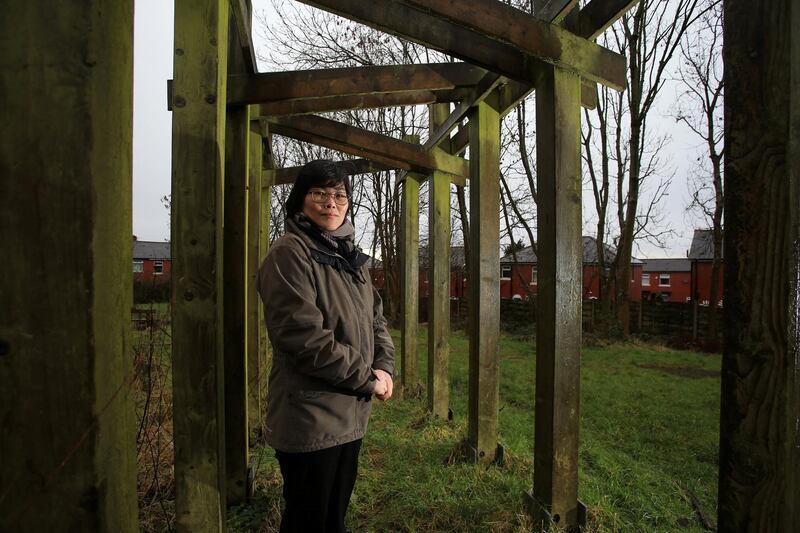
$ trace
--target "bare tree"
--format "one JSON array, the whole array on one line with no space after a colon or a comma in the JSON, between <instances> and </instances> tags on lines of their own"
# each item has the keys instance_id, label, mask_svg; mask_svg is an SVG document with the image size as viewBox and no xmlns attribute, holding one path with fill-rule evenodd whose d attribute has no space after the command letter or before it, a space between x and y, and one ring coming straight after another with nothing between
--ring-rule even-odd
<instances>
[{"instance_id":1,"label":"bare tree","mask_svg":"<svg viewBox=\"0 0 800 533\"><path fill-rule=\"evenodd\" d=\"M698 137L702 140L701 155L698 159L692 184L692 199L688 210L699 215L706 226L711 225L713 240L713 254L709 314L709 338L716 339L718 327L716 309L720 298L719 283L722 260L723 218L724 197L722 173L723 148L723 93L722 50L722 5L712 1L710 8L701 18L697 28L686 34L680 45L681 61L678 73L683 90L675 114L676 120L683 123ZM696 299L697 295L693 293L692 298Z\"/></svg>"},{"instance_id":2,"label":"bare tree","mask_svg":"<svg viewBox=\"0 0 800 533\"><path fill-rule=\"evenodd\" d=\"M660 153L668 138L648 129L648 119L667 80L668 68L687 30L710 8L697 0L641 0L633 10L622 17L606 34L605 41L608 46L626 55L628 63L628 90L620 96L612 97L602 88L597 111L597 124L588 119L583 141L588 153L594 144L594 154L584 154L594 195L598 218L597 223L598 258L604 258L603 248L613 233L607 226L611 200L616 206L616 224L619 229L615 258L608 267L606 297L611 298L609 287L613 283L613 299L606 300L606 307L616 306L616 315L624 333L629 331L629 293L632 255L634 242L642 238L658 244L671 232L660 223L664 220L658 206L666 194L672 176L661 160ZM595 130L599 133L599 139L593 138ZM612 179L617 185L612 189ZM650 182L649 190L644 186Z\"/></svg>"}]
</instances>

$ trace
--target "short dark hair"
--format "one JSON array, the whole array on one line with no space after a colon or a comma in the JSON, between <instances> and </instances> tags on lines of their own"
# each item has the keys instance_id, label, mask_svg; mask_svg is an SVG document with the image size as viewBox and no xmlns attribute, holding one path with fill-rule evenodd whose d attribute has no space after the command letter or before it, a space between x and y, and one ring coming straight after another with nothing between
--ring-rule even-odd
<instances>
[{"instance_id":1,"label":"short dark hair","mask_svg":"<svg viewBox=\"0 0 800 533\"><path fill-rule=\"evenodd\" d=\"M325 188L338 186L343 183L349 198L351 194L351 185L347 172L333 161L328 159L321 159L308 162L301 169L290 193L285 203L285 210L287 218L303 210L304 199L310 188L315 187ZM348 205L348 210L345 216L349 213L350 205Z\"/></svg>"}]
</instances>

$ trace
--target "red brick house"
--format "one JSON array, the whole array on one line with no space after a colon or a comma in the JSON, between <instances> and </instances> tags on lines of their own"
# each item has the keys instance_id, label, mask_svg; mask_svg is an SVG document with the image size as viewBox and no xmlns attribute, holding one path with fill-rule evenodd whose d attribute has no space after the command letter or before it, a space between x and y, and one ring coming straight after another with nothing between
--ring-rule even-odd
<instances>
[{"instance_id":1,"label":"red brick house","mask_svg":"<svg viewBox=\"0 0 800 533\"><path fill-rule=\"evenodd\" d=\"M171 272L171 257L170 242L139 241L134 235L133 240L133 273L135 282L154 282L156 283L169 281Z\"/></svg>"},{"instance_id":2,"label":"red brick house","mask_svg":"<svg viewBox=\"0 0 800 533\"><path fill-rule=\"evenodd\" d=\"M690 293L703 305L708 305L710 300L713 256L713 232L710 228L703 230L695 230L688 255L691 271L691 284ZM719 269L718 290L719 299L717 305L722 306L724 267L724 259Z\"/></svg>"},{"instance_id":3,"label":"red brick house","mask_svg":"<svg viewBox=\"0 0 800 533\"><path fill-rule=\"evenodd\" d=\"M657 300L675 302L686 302L691 300L691 265L689 260L684 258L666 258L662 259L648 259L643 261L642 284L641 296L644 301L653 301Z\"/></svg>"},{"instance_id":4,"label":"red brick house","mask_svg":"<svg viewBox=\"0 0 800 533\"><path fill-rule=\"evenodd\" d=\"M526 247L516 253L516 263L513 254L508 254L500 258L500 291L502 299L525 299L538 293L538 274L536 254L531 247ZM598 261L596 240L590 236L583 236L583 299L597 299L600 295L600 269ZM640 300L642 264L640 260L634 258L631 262L631 280L629 288L630 299L636 301ZM606 245L604 261L608 264L614 259L614 250Z\"/></svg>"},{"instance_id":5,"label":"red brick house","mask_svg":"<svg viewBox=\"0 0 800 533\"><path fill-rule=\"evenodd\" d=\"M450 294L451 298L460 298L466 296L466 275L465 277L466 266L465 255L463 246L451 246L450 257L451 274L450 278ZM426 245L419 248L419 297L424 298L428 296L428 251ZM385 282L385 278L383 266L380 260L372 259L368 263L373 284L378 289L383 289Z\"/></svg>"}]
</instances>

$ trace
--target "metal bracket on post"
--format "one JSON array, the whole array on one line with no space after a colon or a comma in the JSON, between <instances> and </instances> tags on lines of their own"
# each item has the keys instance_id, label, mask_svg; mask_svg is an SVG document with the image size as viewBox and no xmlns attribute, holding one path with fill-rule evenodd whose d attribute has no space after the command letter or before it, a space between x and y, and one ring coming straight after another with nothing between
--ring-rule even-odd
<instances>
[{"instance_id":1,"label":"metal bracket on post","mask_svg":"<svg viewBox=\"0 0 800 533\"><path fill-rule=\"evenodd\" d=\"M446 462L448 464L458 463L477 464L479 457L479 452L469 443L466 438L458 443ZM503 444L499 443L497 445L495 456L490 464L498 466L504 465L504 460L505 450Z\"/></svg>"},{"instance_id":2,"label":"metal bracket on post","mask_svg":"<svg viewBox=\"0 0 800 533\"><path fill-rule=\"evenodd\" d=\"M542 531L550 531L552 527L560 525L562 518L558 515L551 515L550 508L542 503L533 496L532 490L522 491L523 504L534 521L534 525L540 527ZM573 526L567 526L567 531L579 531L584 530L587 522L587 507L579 500L577 500L577 528Z\"/></svg>"}]
</instances>

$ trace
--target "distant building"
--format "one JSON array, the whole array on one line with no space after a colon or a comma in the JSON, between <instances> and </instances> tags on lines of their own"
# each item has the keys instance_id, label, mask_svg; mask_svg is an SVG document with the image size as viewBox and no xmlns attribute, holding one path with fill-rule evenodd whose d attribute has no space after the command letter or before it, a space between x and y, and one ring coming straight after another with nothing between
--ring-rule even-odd
<instances>
[{"instance_id":1,"label":"distant building","mask_svg":"<svg viewBox=\"0 0 800 533\"><path fill-rule=\"evenodd\" d=\"M538 260L532 247L526 247L516 252L516 263L514 259L514 254L508 254L500 258L500 291L502 299L525 299L538 293ZM596 299L600 297L600 284L601 278L597 250L597 241L592 236L583 236L583 299ZM629 287L629 296L632 301L639 301L641 293L642 262L634 257L631 262L631 279ZM607 266L614 260L615 250L606 244L604 251L604 261Z\"/></svg>"},{"instance_id":2,"label":"distant building","mask_svg":"<svg viewBox=\"0 0 800 533\"><path fill-rule=\"evenodd\" d=\"M689 260L685 258L665 258L663 259L648 259L643 261L641 297L645 301L653 301L658 300L676 302L686 302L691 300L691 265Z\"/></svg>"},{"instance_id":3,"label":"distant building","mask_svg":"<svg viewBox=\"0 0 800 533\"><path fill-rule=\"evenodd\" d=\"M464 246L450 246L450 298L461 298L467 296L466 275L466 262ZM428 296L428 289L429 283L428 278L429 258L429 254L427 246L421 246L419 249L419 297L423 298Z\"/></svg>"},{"instance_id":4,"label":"distant building","mask_svg":"<svg viewBox=\"0 0 800 533\"><path fill-rule=\"evenodd\" d=\"M713 232L711 229L695 230L687 259L691 262L691 293L702 305L707 305L710 301L713 255ZM720 266L720 270L718 282L718 292L719 298L718 305L722 305L724 269L724 254L720 256L723 262Z\"/></svg>"},{"instance_id":5,"label":"distant building","mask_svg":"<svg viewBox=\"0 0 800 533\"><path fill-rule=\"evenodd\" d=\"M142 281L165 282L169 281L171 273L171 250L169 242L140 241L133 235L133 269L134 281Z\"/></svg>"}]
</instances>

